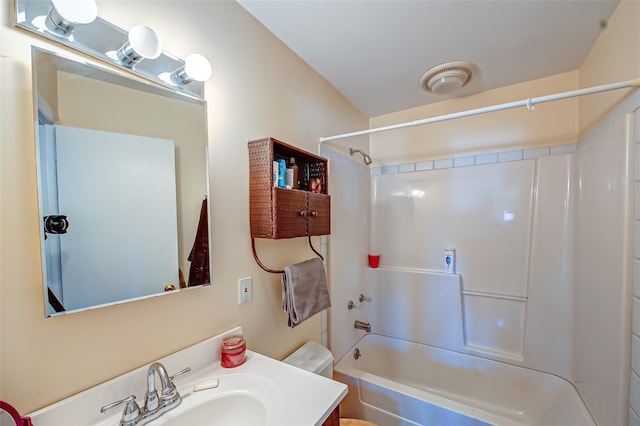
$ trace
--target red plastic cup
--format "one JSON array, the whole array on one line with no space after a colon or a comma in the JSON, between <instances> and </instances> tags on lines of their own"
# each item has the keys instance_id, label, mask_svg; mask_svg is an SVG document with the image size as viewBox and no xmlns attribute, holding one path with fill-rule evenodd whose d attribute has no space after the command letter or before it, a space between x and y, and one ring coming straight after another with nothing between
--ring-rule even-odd
<instances>
[{"instance_id":1,"label":"red plastic cup","mask_svg":"<svg viewBox=\"0 0 640 426\"><path fill-rule=\"evenodd\" d=\"M379 267L380 255L375 255L369 254L368 256L369 266L372 268L377 268Z\"/></svg>"}]
</instances>

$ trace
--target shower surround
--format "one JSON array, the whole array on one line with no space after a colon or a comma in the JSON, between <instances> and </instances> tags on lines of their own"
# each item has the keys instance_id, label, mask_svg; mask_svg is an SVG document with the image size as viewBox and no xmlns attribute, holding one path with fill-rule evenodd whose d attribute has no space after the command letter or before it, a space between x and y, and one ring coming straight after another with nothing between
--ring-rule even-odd
<instances>
[{"instance_id":1,"label":"shower surround","mask_svg":"<svg viewBox=\"0 0 640 426\"><path fill-rule=\"evenodd\" d=\"M329 240L330 270L333 306L330 319L330 343L336 359L341 359L364 333L353 328L354 319L371 323L373 333L461 352L555 374L573 382L598 424L624 424L629 415L629 383L633 228L632 193L634 114L628 113L640 106L640 95L636 94L576 145L544 147L414 163L387 165L368 169L344 155L322 146L321 153L329 157L335 198L348 201L350 206L335 212L335 225L345 224L343 233L335 231ZM444 275L444 249L456 249L456 275ZM347 311L348 300L355 300L360 292L372 296L372 301ZM380 269L367 268L365 255L372 251L381 254ZM369 199L361 195L370 187ZM369 216L361 213L369 207Z\"/></svg>"}]
</instances>

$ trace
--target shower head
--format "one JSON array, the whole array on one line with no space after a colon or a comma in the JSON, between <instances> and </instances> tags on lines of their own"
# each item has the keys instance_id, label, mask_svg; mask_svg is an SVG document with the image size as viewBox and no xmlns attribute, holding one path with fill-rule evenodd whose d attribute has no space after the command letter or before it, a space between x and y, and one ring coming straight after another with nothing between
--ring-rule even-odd
<instances>
[{"instance_id":1,"label":"shower head","mask_svg":"<svg viewBox=\"0 0 640 426\"><path fill-rule=\"evenodd\" d=\"M368 166L369 165L372 163L372 160L370 156L364 152L362 150L358 149L349 148L349 152L352 157L356 152L360 153L363 157L363 160L364 164Z\"/></svg>"}]
</instances>

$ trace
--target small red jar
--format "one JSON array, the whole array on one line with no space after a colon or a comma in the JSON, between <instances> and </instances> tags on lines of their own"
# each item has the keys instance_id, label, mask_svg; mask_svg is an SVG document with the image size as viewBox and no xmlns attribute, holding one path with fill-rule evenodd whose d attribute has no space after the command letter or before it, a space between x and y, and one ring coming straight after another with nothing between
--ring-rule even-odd
<instances>
[{"instance_id":1,"label":"small red jar","mask_svg":"<svg viewBox=\"0 0 640 426\"><path fill-rule=\"evenodd\" d=\"M243 364L246 359L246 344L242 335L234 335L223 338L221 348L221 366L225 368L232 368Z\"/></svg>"}]
</instances>

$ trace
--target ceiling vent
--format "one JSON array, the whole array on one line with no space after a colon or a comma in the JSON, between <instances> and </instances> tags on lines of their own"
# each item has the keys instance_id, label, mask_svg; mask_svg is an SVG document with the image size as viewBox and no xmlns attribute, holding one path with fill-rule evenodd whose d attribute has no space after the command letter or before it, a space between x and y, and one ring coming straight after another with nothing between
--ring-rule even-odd
<instances>
[{"instance_id":1,"label":"ceiling vent","mask_svg":"<svg viewBox=\"0 0 640 426\"><path fill-rule=\"evenodd\" d=\"M472 80L473 72L478 69L473 63L462 61L456 61L439 65L425 72L420 79L420 85L426 92L437 94L449 94L464 87Z\"/></svg>"}]
</instances>

